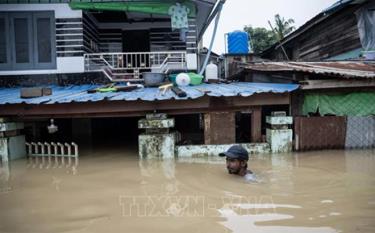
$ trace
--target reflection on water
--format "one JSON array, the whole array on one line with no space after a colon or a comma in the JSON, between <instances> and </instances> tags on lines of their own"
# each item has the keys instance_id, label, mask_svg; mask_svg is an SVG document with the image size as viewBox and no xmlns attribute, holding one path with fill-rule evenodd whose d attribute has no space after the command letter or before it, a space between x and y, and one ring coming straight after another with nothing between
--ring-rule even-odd
<instances>
[{"instance_id":1,"label":"reflection on water","mask_svg":"<svg viewBox=\"0 0 375 233\"><path fill-rule=\"evenodd\" d=\"M11 191L11 187L9 186L10 170L9 162L7 161L2 161L4 162L0 163L0 193L6 193Z\"/></svg>"},{"instance_id":2,"label":"reflection on water","mask_svg":"<svg viewBox=\"0 0 375 233\"><path fill-rule=\"evenodd\" d=\"M226 222L222 222L223 225L234 232L242 233L243 232L251 232L274 233L285 232L292 233L294 232L298 233L302 232L315 233L325 233L338 232L332 228L328 227L311 227L273 226L257 226L256 223L266 222L280 220L289 220L294 218L294 216L285 214L272 213L251 215L240 215L236 214L233 210L229 209L221 209L219 210L223 217L227 218Z\"/></svg>"},{"instance_id":3,"label":"reflection on water","mask_svg":"<svg viewBox=\"0 0 375 233\"><path fill-rule=\"evenodd\" d=\"M74 171L65 167L47 169L27 166L27 160L19 160L1 164L0 169L0 232L168 232L338 232L375 232L375 151L327 151L289 154L285 155L264 155L252 156L248 166L260 177L261 183L249 184L240 177L227 174L224 159L217 157L162 159L139 160L135 150L110 150L105 149L83 154L78 168Z\"/></svg>"}]
</instances>

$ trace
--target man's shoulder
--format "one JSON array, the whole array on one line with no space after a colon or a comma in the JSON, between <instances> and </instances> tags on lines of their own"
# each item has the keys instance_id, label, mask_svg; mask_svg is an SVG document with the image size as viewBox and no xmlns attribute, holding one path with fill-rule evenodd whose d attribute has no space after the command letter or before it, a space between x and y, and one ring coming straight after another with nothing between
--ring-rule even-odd
<instances>
[{"instance_id":1,"label":"man's shoulder","mask_svg":"<svg viewBox=\"0 0 375 233\"><path fill-rule=\"evenodd\" d=\"M255 181L253 182L257 181L256 177L254 173L250 171L248 171L244 177L246 181Z\"/></svg>"}]
</instances>

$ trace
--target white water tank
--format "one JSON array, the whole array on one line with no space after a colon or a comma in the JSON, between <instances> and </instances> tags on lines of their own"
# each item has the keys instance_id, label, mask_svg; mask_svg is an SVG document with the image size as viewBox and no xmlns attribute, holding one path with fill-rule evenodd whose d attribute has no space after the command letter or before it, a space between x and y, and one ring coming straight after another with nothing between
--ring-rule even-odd
<instances>
[{"instance_id":1,"label":"white water tank","mask_svg":"<svg viewBox=\"0 0 375 233\"><path fill-rule=\"evenodd\" d=\"M206 66L205 77L206 81L209 80L217 80L218 78L218 66L211 62L210 64Z\"/></svg>"}]
</instances>

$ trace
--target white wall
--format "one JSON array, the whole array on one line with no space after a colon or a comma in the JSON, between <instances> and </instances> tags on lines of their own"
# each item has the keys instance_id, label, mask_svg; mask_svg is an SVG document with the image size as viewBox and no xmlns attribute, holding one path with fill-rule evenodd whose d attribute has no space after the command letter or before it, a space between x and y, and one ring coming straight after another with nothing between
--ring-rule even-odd
<instances>
[{"instance_id":1,"label":"white wall","mask_svg":"<svg viewBox=\"0 0 375 233\"><path fill-rule=\"evenodd\" d=\"M69 6L69 5L64 3L62 4L1 4L0 11L55 11L55 18L81 18L82 16L82 11L80 10L72 10Z\"/></svg>"},{"instance_id":2,"label":"white wall","mask_svg":"<svg viewBox=\"0 0 375 233\"><path fill-rule=\"evenodd\" d=\"M4 71L0 71L0 75L24 75L43 74L47 74L68 73L83 73L84 71L84 58L82 57L57 57L57 69L49 70L26 70Z\"/></svg>"}]
</instances>

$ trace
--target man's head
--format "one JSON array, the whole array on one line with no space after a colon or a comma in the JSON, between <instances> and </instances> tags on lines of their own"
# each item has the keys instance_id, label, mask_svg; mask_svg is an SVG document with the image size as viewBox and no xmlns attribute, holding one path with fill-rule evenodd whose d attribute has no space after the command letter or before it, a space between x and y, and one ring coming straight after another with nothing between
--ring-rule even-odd
<instances>
[{"instance_id":1,"label":"man's head","mask_svg":"<svg viewBox=\"0 0 375 233\"><path fill-rule=\"evenodd\" d=\"M247 162L249 158L248 152L242 147L238 145L233 145L235 146L230 147L227 151L219 154L219 156L226 157L226 163L228 171L230 174L234 174L241 175L246 174L247 168Z\"/></svg>"}]
</instances>

